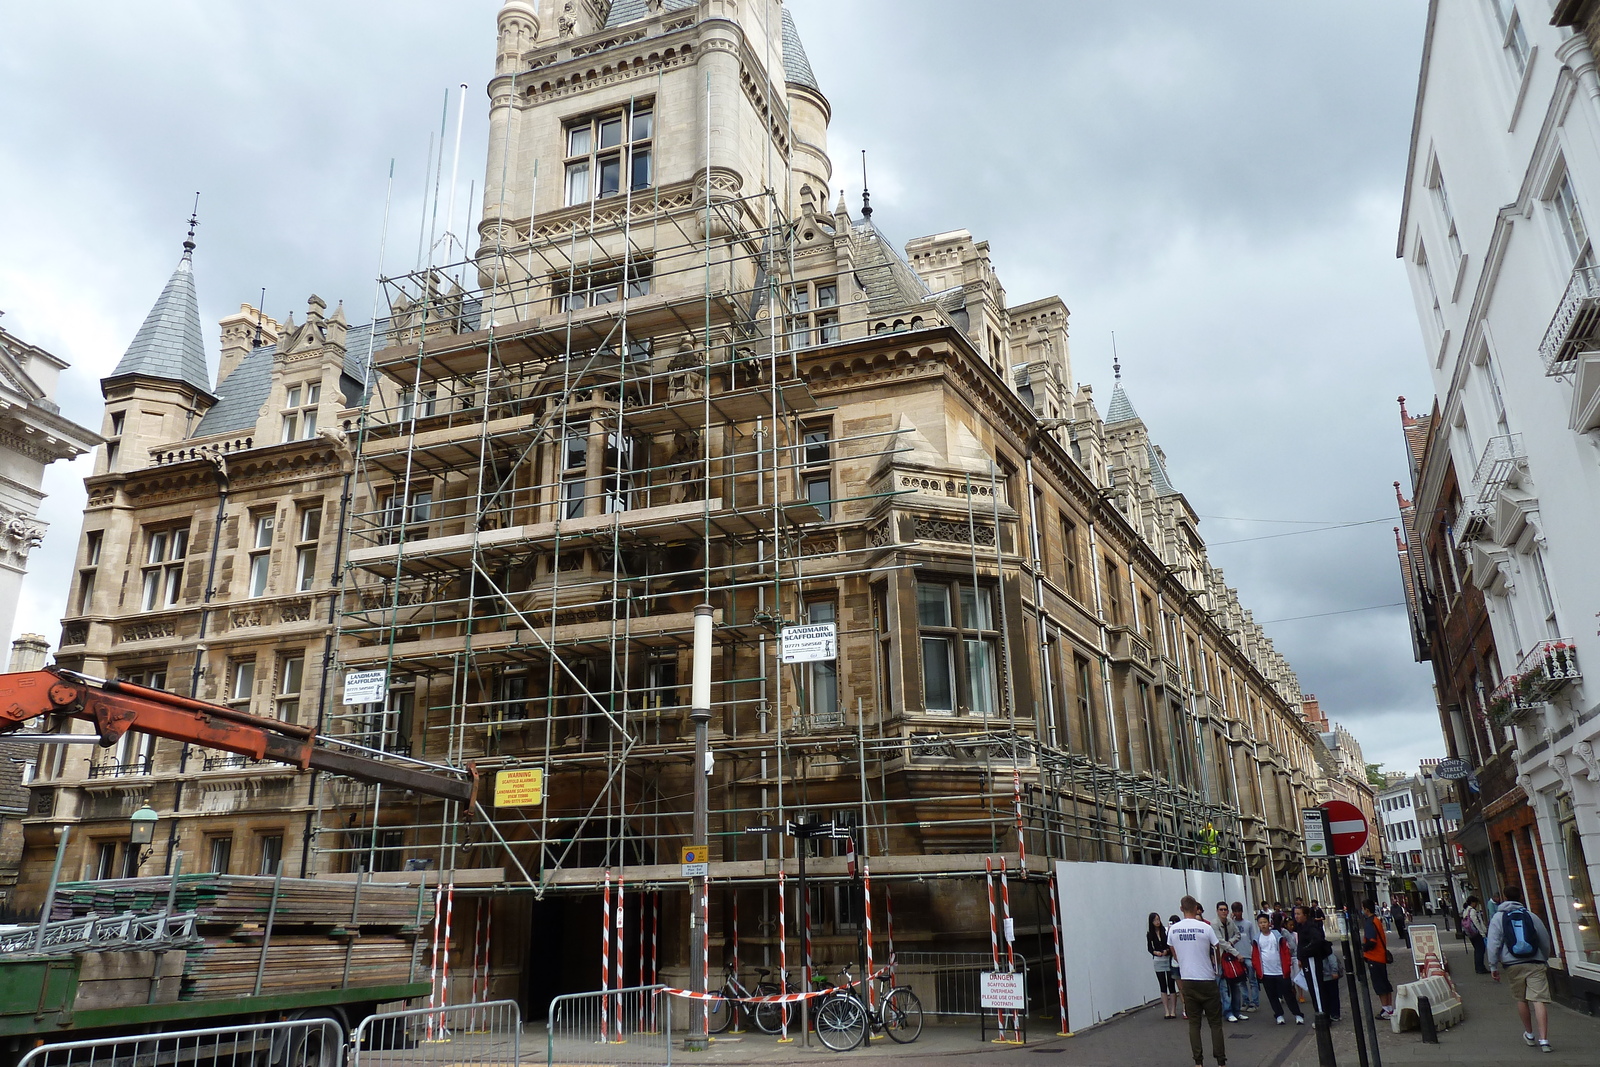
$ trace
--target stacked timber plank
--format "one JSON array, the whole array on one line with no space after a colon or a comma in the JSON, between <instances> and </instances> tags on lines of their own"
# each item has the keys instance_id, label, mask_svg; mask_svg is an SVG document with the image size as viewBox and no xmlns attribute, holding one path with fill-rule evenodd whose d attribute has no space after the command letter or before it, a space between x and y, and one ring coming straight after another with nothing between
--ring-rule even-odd
<instances>
[{"instance_id":1,"label":"stacked timber plank","mask_svg":"<svg viewBox=\"0 0 1600 1067\"><path fill-rule=\"evenodd\" d=\"M358 902L355 883L298 879L201 874L180 876L173 899L174 912L195 912L202 944L188 949L178 996L184 1000L248 996L256 991L258 969L263 993L282 993L337 988L343 985L389 985L414 980L413 957L418 931L433 922L431 893L419 897L416 888L368 883L361 885ZM64 883L58 889L51 920L58 921L88 915L147 914L164 910L174 885L171 878L137 878Z\"/></svg>"}]
</instances>

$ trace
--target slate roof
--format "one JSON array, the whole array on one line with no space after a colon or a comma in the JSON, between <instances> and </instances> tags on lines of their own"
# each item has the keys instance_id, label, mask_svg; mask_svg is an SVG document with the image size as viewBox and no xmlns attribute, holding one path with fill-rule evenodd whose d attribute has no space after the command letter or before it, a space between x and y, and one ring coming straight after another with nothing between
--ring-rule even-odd
<instances>
[{"instance_id":1,"label":"slate roof","mask_svg":"<svg viewBox=\"0 0 1600 1067\"><path fill-rule=\"evenodd\" d=\"M1153 444L1147 444L1147 454L1153 489L1157 496L1178 495L1179 491L1172 484L1159 454Z\"/></svg>"},{"instance_id":2,"label":"slate roof","mask_svg":"<svg viewBox=\"0 0 1600 1067\"><path fill-rule=\"evenodd\" d=\"M1103 423L1108 426L1117 423L1135 420L1139 418L1120 382L1115 385Z\"/></svg>"},{"instance_id":3,"label":"slate roof","mask_svg":"<svg viewBox=\"0 0 1600 1067\"><path fill-rule=\"evenodd\" d=\"M270 392L276 345L266 345L249 352L218 387L219 400L203 417L193 433L197 437L256 430L259 408L267 399ZM362 379L366 362L372 348L373 326L350 327L347 333L341 386L347 407L358 404L362 394ZM387 320L380 320L379 331L386 329Z\"/></svg>"},{"instance_id":4,"label":"slate roof","mask_svg":"<svg viewBox=\"0 0 1600 1067\"><path fill-rule=\"evenodd\" d=\"M894 243L886 238L869 223L854 230L856 277L867 296L870 313L878 315L921 309L928 303L930 291L921 276L905 262Z\"/></svg>"},{"instance_id":5,"label":"slate roof","mask_svg":"<svg viewBox=\"0 0 1600 1067\"><path fill-rule=\"evenodd\" d=\"M197 296L190 255L186 252L128 348L108 378L136 375L182 382L206 393L210 393L210 381L200 324Z\"/></svg>"},{"instance_id":6,"label":"slate roof","mask_svg":"<svg viewBox=\"0 0 1600 1067\"><path fill-rule=\"evenodd\" d=\"M785 7L782 12L781 32L786 80L821 92L789 10ZM650 17L647 0L615 0L609 12L603 29L611 29ZM664 0L663 8L667 13L696 7L699 0Z\"/></svg>"}]
</instances>

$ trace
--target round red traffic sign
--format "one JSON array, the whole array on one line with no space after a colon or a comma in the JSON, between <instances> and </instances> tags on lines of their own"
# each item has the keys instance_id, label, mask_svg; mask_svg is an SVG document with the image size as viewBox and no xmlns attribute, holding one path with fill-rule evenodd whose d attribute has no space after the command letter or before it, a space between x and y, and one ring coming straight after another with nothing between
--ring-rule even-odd
<instances>
[{"instance_id":1,"label":"round red traffic sign","mask_svg":"<svg viewBox=\"0 0 1600 1067\"><path fill-rule=\"evenodd\" d=\"M1345 856L1356 854L1365 845L1369 832L1368 822L1360 809L1354 805L1344 801L1332 800L1321 805L1327 814L1331 836L1330 843L1334 855Z\"/></svg>"}]
</instances>

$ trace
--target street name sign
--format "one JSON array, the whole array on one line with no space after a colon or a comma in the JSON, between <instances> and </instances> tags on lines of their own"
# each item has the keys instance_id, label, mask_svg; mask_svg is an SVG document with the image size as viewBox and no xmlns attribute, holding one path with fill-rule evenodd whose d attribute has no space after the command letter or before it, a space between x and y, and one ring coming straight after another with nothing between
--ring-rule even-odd
<instances>
[{"instance_id":1,"label":"street name sign","mask_svg":"<svg viewBox=\"0 0 1600 1067\"><path fill-rule=\"evenodd\" d=\"M348 706L382 702L386 695L386 671L381 670L347 672L344 676L342 704Z\"/></svg>"},{"instance_id":2,"label":"street name sign","mask_svg":"<svg viewBox=\"0 0 1600 1067\"><path fill-rule=\"evenodd\" d=\"M784 626L780 632L780 661L784 664L826 661L837 659L837 636L836 623L796 624Z\"/></svg>"},{"instance_id":3,"label":"street name sign","mask_svg":"<svg viewBox=\"0 0 1600 1067\"><path fill-rule=\"evenodd\" d=\"M1322 805L1328 816L1331 838L1330 842L1334 855L1347 856L1357 853L1366 843L1369 832L1367 820L1359 808L1345 801L1333 800Z\"/></svg>"}]
</instances>

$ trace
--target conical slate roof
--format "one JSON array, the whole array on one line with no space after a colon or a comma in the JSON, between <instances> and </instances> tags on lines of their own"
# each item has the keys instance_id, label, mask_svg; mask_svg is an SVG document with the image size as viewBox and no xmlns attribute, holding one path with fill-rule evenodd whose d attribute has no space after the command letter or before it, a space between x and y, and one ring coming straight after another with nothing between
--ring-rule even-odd
<instances>
[{"instance_id":1,"label":"conical slate roof","mask_svg":"<svg viewBox=\"0 0 1600 1067\"><path fill-rule=\"evenodd\" d=\"M1104 421L1106 425L1135 420L1139 418L1119 381L1115 386L1109 403Z\"/></svg>"},{"instance_id":2,"label":"conical slate roof","mask_svg":"<svg viewBox=\"0 0 1600 1067\"><path fill-rule=\"evenodd\" d=\"M203 392L209 392L210 384L201 331L196 290L190 253L186 250L180 262L128 348L108 378L135 375L183 382Z\"/></svg>"},{"instance_id":3,"label":"conical slate roof","mask_svg":"<svg viewBox=\"0 0 1600 1067\"><path fill-rule=\"evenodd\" d=\"M781 30L786 81L821 92L800 39L789 10L785 8L782 13ZM647 0L615 0L608 11L603 29L611 29L650 17L651 13ZM697 6L697 0L664 0L662 10L668 13Z\"/></svg>"},{"instance_id":4,"label":"conical slate roof","mask_svg":"<svg viewBox=\"0 0 1600 1067\"><path fill-rule=\"evenodd\" d=\"M1178 490L1173 486L1159 454L1153 444L1147 444L1147 455L1151 476L1152 486L1157 496L1165 496L1177 494Z\"/></svg>"}]
</instances>

